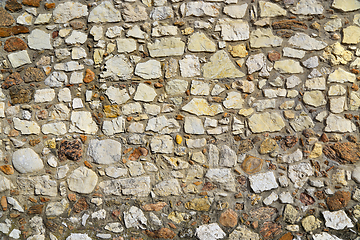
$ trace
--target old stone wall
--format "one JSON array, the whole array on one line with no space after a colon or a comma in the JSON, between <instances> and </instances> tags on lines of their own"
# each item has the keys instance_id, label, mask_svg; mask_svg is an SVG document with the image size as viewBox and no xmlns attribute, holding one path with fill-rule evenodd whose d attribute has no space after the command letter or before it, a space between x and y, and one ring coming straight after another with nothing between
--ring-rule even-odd
<instances>
[{"instance_id":1,"label":"old stone wall","mask_svg":"<svg viewBox=\"0 0 360 240\"><path fill-rule=\"evenodd\" d=\"M0 239L57 240L88 240L93 239L134 240L159 238L212 240L221 239L244 240L277 239L320 240L359 239L360 200L359 129L360 92L358 87L360 62L360 1L356 0L117 0L60 1L55 0L1 0L0 5L0 204Z\"/></svg>"}]
</instances>

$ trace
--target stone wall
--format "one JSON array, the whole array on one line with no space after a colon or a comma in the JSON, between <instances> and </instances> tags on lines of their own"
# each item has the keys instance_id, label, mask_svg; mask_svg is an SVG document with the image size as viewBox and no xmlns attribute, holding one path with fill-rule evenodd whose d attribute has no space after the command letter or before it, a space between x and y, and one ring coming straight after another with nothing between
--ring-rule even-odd
<instances>
[{"instance_id":1,"label":"stone wall","mask_svg":"<svg viewBox=\"0 0 360 240\"><path fill-rule=\"evenodd\" d=\"M0 172L0 239L59 240L88 240L92 239L135 240L156 238L214 240L304 239L323 240L358 239L360 211L360 175L358 138L360 95L358 83L360 63L360 2L356 0L216 0L209 1L155 0L60 1L54 0L2 0L0 4L0 127L1 131Z\"/></svg>"}]
</instances>

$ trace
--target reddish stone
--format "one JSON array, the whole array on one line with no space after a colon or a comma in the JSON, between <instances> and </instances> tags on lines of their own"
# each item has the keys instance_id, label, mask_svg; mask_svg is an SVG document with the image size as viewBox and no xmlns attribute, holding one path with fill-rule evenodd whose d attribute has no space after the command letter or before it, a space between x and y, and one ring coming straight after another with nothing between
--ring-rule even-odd
<instances>
[{"instance_id":1,"label":"reddish stone","mask_svg":"<svg viewBox=\"0 0 360 240\"><path fill-rule=\"evenodd\" d=\"M269 52L268 55L268 59L271 61L276 61L280 59L281 57L280 53L274 50L273 50Z\"/></svg>"},{"instance_id":2,"label":"reddish stone","mask_svg":"<svg viewBox=\"0 0 360 240\"><path fill-rule=\"evenodd\" d=\"M150 237L155 238L172 239L177 235L171 230L167 228L162 228L156 231L152 231L154 232L147 230L145 231L146 235L148 235Z\"/></svg>"},{"instance_id":3,"label":"reddish stone","mask_svg":"<svg viewBox=\"0 0 360 240\"><path fill-rule=\"evenodd\" d=\"M262 235L264 239L275 239L275 236L279 235L282 232L281 225L271 222L265 222L260 230L260 234Z\"/></svg>"},{"instance_id":4,"label":"reddish stone","mask_svg":"<svg viewBox=\"0 0 360 240\"><path fill-rule=\"evenodd\" d=\"M281 140L280 145L283 150L287 150L287 148L291 148L295 146L298 141L298 138L295 136L287 136L285 137Z\"/></svg>"},{"instance_id":5,"label":"reddish stone","mask_svg":"<svg viewBox=\"0 0 360 240\"><path fill-rule=\"evenodd\" d=\"M203 186L202 191L210 191L216 188L211 182L205 182Z\"/></svg>"},{"instance_id":6,"label":"reddish stone","mask_svg":"<svg viewBox=\"0 0 360 240\"><path fill-rule=\"evenodd\" d=\"M4 48L5 51L10 52L21 50L23 50L27 49L27 44L21 39L17 37L11 37L5 41Z\"/></svg>"},{"instance_id":7,"label":"reddish stone","mask_svg":"<svg viewBox=\"0 0 360 240\"><path fill-rule=\"evenodd\" d=\"M82 157L82 145L80 140L77 139L72 141L64 140L60 143L60 147L58 151L58 156L60 161L64 161L70 159L68 160L79 161Z\"/></svg>"},{"instance_id":8,"label":"reddish stone","mask_svg":"<svg viewBox=\"0 0 360 240\"><path fill-rule=\"evenodd\" d=\"M85 25L83 22L79 21L74 21L70 23L70 25L74 30L78 30L83 28Z\"/></svg>"},{"instance_id":9,"label":"reddish stone","mask_svg":"<svg viewBox=\"0 0 360 240\"><path fill-rule=\"evenodd\" d=\"M7 209L7 200L6 196L2 196L0 201L2 208L3 211L6 211Z\"/></svg>"},{"instance_id":10,"label":"reddish stone","mask_svg":"<svg viewBox=\"0 0 360 240\"><path fill-rule=\"evenodd\" d=\"M329 140L326 134L327 133L323 133L320 138L320 142L321 141L325 143L330 141Z\"/></svg>"},{"instance_id":11,"label":"reddish stone","mask_svg":"<svg viewBox=\"0 0 360 240\"><path fill-rule=\"evenodd\" d=\"M29 214L27 215L37 214L41 214L44 206L44 204L40 204L42 205L36 205L29 208L27 213Z\"/></svg>"},{"instance_id":12,"label":"reddish stone","mask_svg":"<svg viewBox=\"0 0 360 240\"><path fill-rule=\"evenodd\" d=\"M95 78L95 73L89 69L86 69L86 71L85 76L83 81L86 83L88 83L92 82Z\"/></svg>"},{"instance_id":13,"label":"reddish stone","mask_svg":"<svg viewBox=\"0 0 360 240\"><path fill-rule=\"evenodd\" d=\"M33 67L30 67L25 70L24 79L24 80L26 83L31 82L39 82L44 80L45 76L45 75L41 69Z\"/></svg>"},{"instance_id":14,"label":"reddish stone","mask_svg":"<svg viewBox=\"0 0 360 240\"><path fill-rule=\"evenodd\" d=\"M76 194L72 193L69 193L68 196L67 196L70 201L75 202L77 198L76 199Z\"/></svg>"},{"instance_id":15,"label":"reddish stone","mask_svg":"<svg viewBox=\"0 0 360 240\"><path fill-rule=\"evenodd\" d=\"M54 9L56 5L55 3L45 3L45 5L44 5L47 10L52 9Z\"/></svg>"},{"instance_id":16,"label":"reddish stone","mask_svg":"<svg viewBox=\"0 0 360 240\"><path fill-rule=\"evenodd\" d=\"M29 140L29 144L32 146L34 146L40 143L41 141L38 137L37 139L33 139Z\"/></svg>"},{"instance_id":17,"label":"reddish stone","mask_svg":"<svg viewBox=\"0 0 360 240\"><path fill-rule=\"evenodd\" d=\"M220 215L219 222L222 225L226 227L235 227L237 224L238 220L238 216L236 212L231 209L228 209Z\"/></svg>"},{"instance_id":18,"label":"reddish stone","mask_svg":"<svg viewBox=\"0 0 360 240\"><path fill-rule=\"evenodd\" d=\"M304 205L305 203L305 206L311 205L315 203L315 199L308 194L304 192L300 194L300 200Z\"/></svg>"},{"instance_id":19,"label":"reddish stone","mask_svg":"<svg viewBox=\"0 0 360 240\"><path fill-rule=\"evenodd\" d=\"M139 157L143 156L147 156L148 152L147 148L139 147L135 149L134 150L131 154L130 153L129 160L136 161L136 160L140 158Z\"/></svg>"},{"instance_id":20,"label":"reddish stone","mask_svg":"<svg viewBox=\"0 0 360 240\"><path fill-rule=\"evenodd\" d=\"M12 34L16 35L21 34L29 33L29 31L28 27L17 25L18 26L14 26L11 28Z\"/></svg>"},{"instance_id":21,"label":"reddish stone","mask_svg":"<svg viewBox=\"0 0 360 240\"><path fill-rule=\"evenodd\" d=\"M15 73L10 74L5 80L2 85L3 90L4 89L7 89L11 87L11 86L18 85L22 83L23 83L23 81L19 73L17 72L13 72Z\"/></svg>"},{"instance_id":22,"label":"reddish stone","mask_svg":"<svg viewBox=\"0 0 360 240\"><path fill-rule=\"evenodd\" d=\"M39 7L40 5L41 0L23 0L22 3L24 5L36 7Z\"/></svg>"},{"instance_id":23,"label":"reddish stone","mask_svg":"<svg viewBox=\"0 0 360 240\"><path fill-rule=\"evenodd\" d=\"M348 142L344 143L336 143L332 145L332 150L333 148L337 155L341 160L339 162L343 164L347 162L349 162L354 163L359 160L359 148L357 144L351 142Z\"/></svg>"},{"instance_id":24,"label":"reddish stone","mask_svg":"<svg viewBox=\"0 0 360 240\"><path fill-rule=\"evenodd\" d=\"M250 156L247 156L241 165L241 167L246 173L251 174L256 173L260 171L262 171L261 170L264 160L260 158L255 157L248 155Z\"/></svg>"},{"instance_id":25,"label":"reddish stone","mask_svg":"<svg viewBox=\"0 0 360 240\"><path fill-rule=\"evenodd\" d=\"M14 168L10 165L2 165L1 167L0 165L0 169L4 174L8 175L10 175L14 174Z\"/></svg>"},{"instance_id":26,"label":"reddish stone","mask_svg":"<svg viewBox=\"0 0 360 240\"><path fill-rule=\"evenodd\" d=\"M284 29L276 31L276 35L281 36L283 38L290 38L293 34L294 36L294 32L291 30L285 30Z\"/></svg>"},{"instance_id":27,"label":"reddish stone","mask_svg":"<svg viewBox=\"0 0 360 240\"><path fill-rule=\"evenodd\" d=\"M255 219L260 221L265 220L270 220L275 213L277 213L277 209L273 207L261 207L257 209L252 209L250 212L251 217Z\"/></svg>"},{"instance_id":28,"label":"reddish stone","mask_svg":"<svg viewBox=\"0 0 360 240\"><path fill-rule=\"evenodd\" d=\"M308 28L306 24L303 22L295 20L280 20L282 21L274 22L272 23L273 29L291 29L293 30L306 29Z\"/></svg>"},{"instance_id":29,"label":"reddish stone","mask_svg":"<svg viewBox=\"0 0 360 240\"><path fill-rule=\"evenodd\" d=\"M346 191L336 191L334 195L327 198L326 201L327 204L329 209L332 211L336 211L346 207L349 202L351 198L351 193Z\"/></svg>"},{"instance_id":30,"label":"reddish stone","mask_svg":"<svg viewBox=\"0 0 360 240\"><path fill-rule=\"evenodd\" d=\"M288 232L282 236L279 240L292 240L293 239L293 235L289 232Z\"/></svg>"},{"instance_id":31,"label":"reddish stone","mask_svg":"<svg viewBox=\"0 0 360 240\"><path fill-rule=\"evenodd\" d=\"M57 37L58 37L59 33L59 31L56 31L52 32L52 37L53 39Z\"/></svg>"},{"instance_id":32,"label":"reddish stone","mask_svg":"<svg viewBox=\"0 0 360 240\"><path fill-rule=\"evenodd\" d=\"M6 2L5 9L6 9L12 12L16 12L21 10L22 9L22 5L21 4L16 1L18 0L7 0Z\"/></svg>"},{"instance_id":33,"label":"reddish stone","mask_svg":"<svg viewBox=\"0 0 360 240\"><path fill-rule=\"evenodd\" d=\"M0 27L6 27L10 26L15 23L15 21L11 14L7 12L4 8L0 7Z\"/></svg>"},{"instance_id":34,"label":"reddish stone","mask_svg":"<svg viewBox=\"0 0 360 240\"><path fill-rule=\"evenodd\" d=\"M77 203L74 204L73 208L76 213L79 213L83 211L88 209L89 208L89 204L87 203L85 198L80 198L82 199L79 199Z\"/></svg>"},{"instance_id":35,"label":"reddish stone","mask_svg":"<svg viewBox=\"0 0 360 240\"><path fill-rule=\"evenodd\" d=\"M142 206L142 209L145 211L159 211L163 209L167 204L168 203L163 202L159 202L155 204L146 204Z\"/></svg>"},{"instance_id":36,"label":"reddish stone","mask_svg":"<svg viewBox=\"0 0 360 240\"><path fill-rule=\"evenodd\" d=\"M12 35L12 31L11 28L0 27L0 37L8 37Z\"/></svg>"}]
</instances>

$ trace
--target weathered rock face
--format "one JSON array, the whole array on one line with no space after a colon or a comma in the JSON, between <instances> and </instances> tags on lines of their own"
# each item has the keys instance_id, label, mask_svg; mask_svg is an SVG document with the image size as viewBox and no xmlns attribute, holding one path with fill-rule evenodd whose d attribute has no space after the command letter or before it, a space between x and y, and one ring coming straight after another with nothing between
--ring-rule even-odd
<instances>
[{"instance_id":1,"label":"weathered rock face","mask_svg":"<svg viewBox=\"0 0 360 240\"><path fill-rule=\"evenodd\" d=\"M206 240L223 239L244 240L275 239L285 240L298 239L356 239L356 222L360 217L359 121L360 87L360 4L358 0L260 0L256 1L218 0L205 1L125 0L82 1L2 0L0 6L0 132L1 136L0 147L0 234L3 239L54 240L102 239L125 240L160 239L195 239Z\"/></svg>"}]
</instances>

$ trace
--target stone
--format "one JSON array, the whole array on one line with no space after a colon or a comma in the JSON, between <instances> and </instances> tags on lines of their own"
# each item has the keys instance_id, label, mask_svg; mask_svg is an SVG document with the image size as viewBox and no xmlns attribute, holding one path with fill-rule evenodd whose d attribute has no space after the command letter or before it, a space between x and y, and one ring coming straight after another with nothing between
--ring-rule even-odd
<instances>
[{"instance_id":1,"label":"stone","mask_svg":"<svg viewBox=\"0 0 360 240\"><path fill-rule=\"evenodd\" d=\"M7 39L4 44L4 50L8 52L12 52L20 50L26 50L27 48L27 44L21 39L16 37L12 37L8 39ZM0 21L1 23L1 19Z\"/></svg>"},{"instance_id":2,"label":"stone","mask_svg":"<svg viewBox=\"0 0 360 240\"><path fill-rule=\"evenodd\" d=\"M224 41L236 41L245 40L249 39L249 26L247 22L242 20L234 20L226 18L222 18L224 19L219 19L216 26L215 27L215 31L220 31L220 35Z\"/></svg>"},{"instance_id":3,"label":"stone","mask_svg":"<svg viewBox=\"0 0 360 240\"><path fill-rule=\"evenodd\" d=\"M34 29L27 37L28 43L29 48L36 50L53 49L50 39L50 34L38 29Z\"/></svg>"},{"instance_id":4,"label":"stone","mask_svg":"<svg viewBox=\"0 0 360 240\"><path fill-rule=\"evenodd\" d=\"M349 82L351 83L355 82L356 76L355 74L351 73L348 72L341 68L337 68L334 72L330 73L327 80L328 83L345 83Z\"/></svg>"},{"instance_id":5,"label":"stone","mask_svg":"<svg viewBox=\"0 0 360 240\"><path fill-rule=\"evenodd\" d=\"M333 235L330 235L330 234L326 232L321 232L323 233L317 234L312 235L313 239L316 240L327 240L325 239L332 240L341 240L341 239Z\"/></svg>"},{"instance_id":6,"label":"stone","mask_svg":"<svg viewBox=\"0 0 360 240\"><path fill-rule=\"evenodd\" d=\"M228 49L229 47L229 53L234 57L240 57L242 58L247 56L248 54L247 49L246 51L246 46L244 44L241 44L237 45L233 45L235 46L229 45Z\"/></svg>"},{"instance_id":7,"label":"stone","mask_svg":"<svg viewBox=\"0 0 360 240\"><path fill-rule=\"evenodd\" d=\"M289 204L287 204L284 209L283 216L284 221L289 222L287 223L293 224L298 221L300 217L299 216L299 211L295 209L296 208Z\"/></svg>"},{"instance_id":8,"label":"stone","mask_svg":"<svg viewBox=\"0 0 360 240\"><path fill-rule=\"evenodd\" d=\"M128 94L126 89L119 90L121 89L110 86L105 92L105 96L106 94L112 104L123 104L127 102L130 98L129 94Z\"/></svg>"},{"instance_id":9,"label":"stone","mask_svg":"<svg viewBox=\"0 0 360 240\"><path fill-rule=\"evenodd\" d=\"M240 70L236 68L225 51L223 50L219 50L221 51L217 51L214 55L210 57L210 62L204 64L202 70L204 78L208 79L229 78L240 78L246 76Z\"/></svg>"},{"instance_id":10,"label":"stone","mask_svg":"<svg viewBox=\"0 0 360 240\"><path fill-rule=\"evenodd\" d=\"M300 63L294 60L283 60L279 61L276 61L274 65L274 69L279 71L281 73L293 73L291 74L298 73L303 73L303 69L300 65Z\"/></svg>"},{"instance_id":11,"label":"stone","mask_svg":"<svg viewBox=\"0 0 360 240\"><path fill-rule=\"evenodd\" d=\"M152 11L150 13L150 18L151 18L156 21L159 21L173 18L174 14L174 13L171 7L167 6L160 6L158 7L154 7Z\"/></svg>"},{"instance_id":12,"label":"stone","mask_svg":"<svg viewBox=\"0 0 360 240\"><path fill-rule=\"evenodd\" d=\"M324 30L328 32L334 32L341 29L342 27L342 23L340 18L335 18L335 19L328 21L324 26Z\"/></svg>"},{"instance_id":13,"label":"stone","mask_svg":"<svg viewBox=\"0 0 360 240\"><path fill-rule=\"evenodd\" d=\"M351 193L346 191L336 191L335 194L327 198L326 201L328 208L332 211L336 211L346 207L351 199Z\"/></svg>"},{"instance_id":14,"label":"stone","mask_svg":"<svg viewBox=\"0 0 360 240\"><path fill-rule=\"evenodd\" d=\"M40 89L35 91L34 100L36 102L51 102L55 97L55 91L52 89Z\"/></svg>"},{"instance_id":15,"label":"stone","mask_svg":"<svg viewBox=\"0 0 360 240\"><path fill-rule=\"evenodd\" d=\"M235 181L234 177L231 173L231 170L226 168L212 168L208 170L205 176L210 182L217 184L219 184L219 186L225 190L233 192L235 191ZM209 161L210 163L210 158Z\"/></svg>"},{"instance_id":16,"label":"stone","mask_svg":"<svg viewBox=\"0 0 360 240\"><path fill-rule=\"evenodd\" d=\"M228 209L222 213L221 214L219 219L219 223L224 226L227 227L235 227L237 225L238 219L237 221L238 216L236 212L231 209Z\"/></svg>"},{"instance_id":17,"label":"stone","mask_svg":"<svg viewBox=\"0 0 360 240\"><path fill-rule=\"evenodd\" d=\"M343 210L339 210L339 211L332 212L328 211L323 211L322 213L324 217L325 221L325 226L336 230L342 230L340 229L350 228L354 227L354 226L351 220Z\"/></svg>"},{"instance_id":18,"label":"stone","mask_svg":"<svg viewBox=\"0 0 360 240\"><path fill-rule=\"evenodd\" d=\"M65 239L68 240L91 240L93 239L89 237L88 234L84 233L83 234L81 233L72 233Z\"/></svg>"},{"instance_id":19,"label":"stone","mask_svg":"<svg viewBox=\"0 0 360 240\"><path fill-rule=\"evenodd\" d=\"M101 141L94 139L90 141L88 146L87 155L91 157L92 161L98 164L110 164L115 163L121 160L121 143L117 141L110 139L101 140Z\"/></svg>"},{"instance_id":20,"label":"stone","mask_svg":"<svg viewBox=\"0 0 360 240\"><path fill-rule=\"evenodd\" d=\"M98 180L98 178L95 172L87 168L87 167L82 166L76 169L75 169L67 179L67 183L69 187L70 190L79 193L84 194L88 194L92 192L97 184Z\"/></svg>"},{"instance_id":21,"label":"stone","mask_svg":"<svg viewBox=\"0 0 360 240\"><path fill-rule=\"evenodd\" d=\"M289 39L288 43L296 48L297 48L305 50L320 50L324 49L327 45L325 42L314 39L304 33L297 33Z\"/></svg>"},{"instance_id":22,"label":"stone","mask_svg":"<svg viewBox=\"0 0 360 240\"><path fill-rule=\"evenodd\" d=\"M44 24L49 23L50 20L52 16L52 14L50 13L46 14L39 14L34 23L35 25L40 24Z\"/></svg>"},{"instance_id":23,"label":"stone","mask_svg":"<svg viewBox=\"0 0 360 240\"><path fill-rule=\"evenodd\" d=\"M117 48L118 52L121 53L129 53L134 51L138 48L137 47L136 41L132 39L118 38L117 40L116 38Z\"/></svg>"},{"instance_id":24,"label":"stone","mask_svg":"<svg viewBox=\"0 0 360 240\"><path fill-rule=\"evenodd\" d=\"M191 83L190 94L193 95L201 95L205 96L209 95L210 91L210 87L208 83L203 81L199 81L193 80Z\"/></svg>"},{"instance_id":25,"label":"stone","mask_svg":"<svg viewBox=\"0 0 360 240\"><path fill-rule=\"evenodd\" d=\"M98 131L98 127L94 121L93 120L90 112L82 111L74 112L76 111L72 112L70 120L71 120L71 124L69 130L69 132L73 132L89 134L94 134Z\"/></svg>"},{"instance_id":26,"label":"stone","mask_svg":"<svg viewBox=\"0 0 360 240\"><path fill-rule=\"evenodd\" d=\"M260 238L259 234L256 233L250 230L250 229L243 225L239 225L233 232L229 234L229 240L236 240L240 239L247 240L260 240Z\"/></svg>"},{"instance_id":27,"label":"stone","mask_svg":"<svg viewBox=\"0 0 360 240\"><path fill-rule=\"evenodd\" d=\"M182 194L182 191L179 183L178 180L174 179L169 179L171 180L166 180L158 183L155 185L153 189L154 193L158 195L163 197L172 195L173 196L177 196Z\"/></svg>"},{"instance_id":28,"label":"stone","mask_svg":"<svg viewBox=\"0 0 360 240\"><path fill-rule=\"evenodd\" d=\"M148 43L147 46L148 49L151 57L156 57L175 56L179 56L183 54L184 53L185 43L180 40L182 39L173 37L168 37L170 38L163 38L159 40L157 38L154 43Z\"/></svg>"},{"instance_id":29,"label":"stone","mask_svg":"<svg viewBox=\"0 0 360 240\"><path fill-rule=\"evenodd\" d=\"M41 69L33 67L30 67L26 69L25 72L23 79L26 83L31 82L39 82L44 80L45 75Z\"/></svg>"},{"instance_id":30,"label":"stone","mask_svg":"<svg viewBox=\"0 0 360 240\"><path fill-rule=\"evenodd\" d=\"M325 90L326 88L326 82L325 78L321 77L317 78L314 78L306 80L305 85L305 87L309 90Z\"/></svg>"},{"instance_id":31,"label":"stone","mask_svg":"<svg viewBox=\"0 0 360 240\"><path fill-rule=\"evenodd\" d=\"M220 11L220 5L217 3L213 3L198 1L195 1L191 2L185 3L180 6L180 9L182 16L186 17L193 16L198 17L207 16L216 17L219 15Z\"/></svg>"},{"instance_id":32,"label":"stone","mask_svg":"<svg viewBox=\"0 0 360 240\"><path fill-rule=\"evenodd\" d=\"M263 159L255 157L254 156L248 155L244 160L241 165L242 170L248 174L253 174L258 172L261 171L264 161Z\"/></svg>"},{"instance_id":33,"label":"stone","mask_svg":"<svg viewBox=\"0 0 360 240\"><path fill-rule=\"evenodd\" d=\"M200 64L199 59L197 56L193 55L185 55L183 59L179 60L180 70L182 78L183 77L192 77L197 76L201 74L200 69Z\"/></svg>"},{"instance_id":34,"label":"stone","mask_svg":"<svg viewBox=\"0 0 360 240\"><path fill-rule=\"evenodd\" d=\"M269 28L262 28L264 29L258 28L260 29L255 30L250 33L250 46L253 48L272 47L282 46L281 45L283 41L282 38L273 35L272 30Z\"/></svg>"},{"instance_id":35,"label":"stone","mask_svg":"<svg viewBox=\"0 0 360 240\"><path fill-rule=\"evenodd\" d=\"M150 143L150 147L153 153L173 153L174 149L174 145L173 140L169 135L161 135L153 137Z\"/></svg>"},{"instance_id":36,"label":"stone","mask_svg":"<svg viewBox=\"0 0 360 240\"><path fill-rule=\"evenodd\" d=\"M205 115L210 116L214 116L218 114L223 112L222 106L218 104L214 104L210 105L205 99L199 98L193 98L191 101L184 106L183 106L182 110L183 110L196 115L198 116Z\"/></svg>"},{"instance_id":37,"label":"stone","mask_svg":"<svg viewBox=\"0 0 360 240\"><path fill-rule=\"evenodd\" d=\"M149 60L146 62L138 63L135 68L135 70L134 74L144 79L153 79L160 78L162 75L160 62L156 60Z\"/></svg>"},{"instance_id":38,"label":"stone","mask_svg":"<svg viewBox=\"0 0 360 240\"><path fill-rule=\"evenodd\" d=\"M130 228L143 229L147 226L147 220L143 212L138 208L134 206L131 206L129 210L129 211L124 212L124 220L126 228Z\"/></svg>"},{"instance_id":39,"label":"stone","mask_svg":"<svg viewBox=\"0 0 360 240\"><path fill-rule=\"evenodd\" d=\"M343 29L343 34L344 34L343 38L342 43L349 44L356 44L360 42L360 34L358 34L360 27L356 26L350 26L348 27Z\"/></svg>"},{"instance_id":40,"label":"stone","mask_svg":"<svg viewBox=\"0 0 360 240\"><path fill-rule=\"evenodd\" d=\"M275 140L271 138L268 138L264 140L261 144L259 150L260 154L266 154L271 152L275 150L277 146L277 144Z\"/></svg>"},{"instance_id":41,"label":"stone","mask_svg":"<svg viewBox=\"0 0 360 240\"><path fill-rule=\"evenodd\" d=\"M16 151L13 153L12 160L13 165L16 170L21 173L31 173L39 171L44 168L44 166L43 162L36 152L30 148L25 148Z\"/></svg>"},{"instance_id":42,"label":"stone","mask_svg":"<svg viewBox=\"0 0 360 240\"><path fill-rule=\"evenodd\" d=\"M184 205L186 209L198 211L209 211L211 206L211 204L208 199L204 198L195 198L190 201L185 203Z\"/></svg>"},{"instance_id":43,"label":"stone","mask_svg":"<svg viewBox=\"0 0 360 240\"><path fill-rule=\"evenodd\" d=\"M344 117L335 115L330 113L326 120L326 123L325 132L352 132L356 130L356 128L355 124L350 121L349 119L345 119Z\"/></svg>"},{"instance_id":44,"label":"stone","mask_svg":"<svg viewBox=\"0 0 360 240\"><path fill-rule=\"evenodd\" d=\"M65 39L65 43L71 45L79 44L83 44L87 39L87 34L83 32L77 30L73 30L70 36L69 36Z\"/></svg>"},{"instance_id":45,"label":"stone","mask_svg":"<svg viewBox=\"0 0 360 240\"><path fill-rule=\"evenodd\" d=\"M10 74L5 80L1 86L3 89L7 89L11 87L11 86L18 85L19 85L24 82L23 81L20 74L17 72L13 72L15 73Z\"/></svg>"},{"instance_id":46,"label":"stone","mask_svg":"<svg viewBox=\"0 0 360 240\"><path fill-rule=\"evenodd\" d=\"M7 201L11 206L12 204L12 209L13 209L19 212L23 213L25 212L24 210L16 199L11 197L6 197Z\"/></svg>"},{"instance_id":47,"label":"stone","mask_svg":"<svg viewBox=\"0 0 360 240\"><path fill-rule=\"evenodd\" d=\"M1 7L0 10L0 27L8 27L14 24L15 22L15 21L11 14L7 12L4 8Z\"/></svg>"},{"instance_id":48,"label":"stone","mask_svg":"<svg viewBox=\"0 0 360 240\"><path fill-rule=\"evenodd\" d=\"M304 103L314 107L318 107L326 104L326 101L322 92L320 91L308 91L304 93L303 98Z\"/></svg>"},{"instance_id":49,"label":"stone","mask_svg":"<svg viewBox=\"0 0 360 240\"><path fill-rule=\"evenodd\" d=\"M232 18L242 18L244 17L246 13L248 8L248 4L247 3L243 3L245 4L238 5L233 4L229 6L225 6L223 9L223 11L224 13Z\"/></svg>"},{"instance_id":50,"label":"stone","mask_svg":"<svg viewBox=\"0 0 360 240\"><path fill-rule=\"evenodd\" d=\"M114 8L114 7L110 1L104 1L92 10L89 14L88 18L88 22L100 23L109 22L117 22L121 21L121 16L120 11Z\"/></svg>"},{"instance_id":51,"label":"stone","mask_svg":"<svg viewBox=\"0 0 360 240\"><path fill-rule=\"evenodd\" d=\"M129 3L125 3L122 10L122 15L124 19L125 22L133 22L144 21L148 19L148 15L145 7L141 5L137 5L133 6L130 4Z\"/></svg>"},{"instance_id":52,"label":"stone","mask_svg":"<svg viewBox=\"0 0 360 240\"><path fill-rule=\"evenodd\" d=\"M145 232L149 237L156 238L169 239L173 239L176 235L173 231L168 228L162 228L160 229L152 232L148 230L145 231Z\"/></svg>"},{"instance_id":53,"label":"stone","mask_svg":"<svg viewBox=\"0 0 360 240\"><path fill-rule=\"evenodd\" d=\"M115 55L115 56L109 59L105 62L106 70L100 74L100 77L105 78L110 78L116 80L126 80L130 78L132 74L133 70L133 68L131 64L127 58L123 55Z\"/></svg>"},{"instance_id":54,"label":"stone","mask_svg":"<svg viewBox=\"0 0 360 240\"><path fill-rule=\"evenodd\" d=\"M283 120L279 114L274 112L266 112L264 113L260 113L254 114L248 119L248 123L250 128L252 132L256 133L265 132L274 132L279 131L285 127L285 124Z\"/></svg>"},{"instance_id":55,"label":"stone","mask_svg":"<svg viewBox=\"0 0 360 240\"><path fill-rule=\"evenodd\" d=\"M42 125L42 129L41 130L43 134L48 134L59 135L63 135L67 133L67 129L65 123L61 122L53 122L55 123L51 123Z\"/></svg>"},{"instance_id":56,"label":"stone","mask_svg":"<svg viewBox=\"0 0 360 240\"><path fill-rule=\"evenodd\" d=\"M260 16L261 17L273 17L282 16L286 16L287 12L286 10L282 8L278 5L270 2L260 1L259 0Z\"/></svg>"},{"instance_id":57,"label":"stone","mask_svg":"<svg viewBox=\"0 0 360 240\"><path fill-rule=\"evenodd\" d=\"M148 123L145 130L148 131L152 131L157 132L161 134L169 134L174 132L178 132L180 130L180 126L176 120L174 119L168 119L164 116L160 116L160 117L151 118L148 122Z\"/></svg>"},{"instance_id":58,"label":"stone","mask_svg":"<svg viewBox=\"0 0 360 240\"><path fill-rule=\"evenodd\" d=\"M279 187L277 183L273 172L270 171L265 173L260 173L253 175L249 176L250 185L252 189L255 193L259 193L265 191L278 188Z\"/></svg>"},{"instance_id":59,"label":"stone","mask_svg":"<svg viewBox=\"0 0 360 240\"><path fill-rule=\"evenodd\" d=\"M301 223L303 227L306 232L311 232L317 229L321 226L321 221L318 219L314 217L316 216L311 215L302 219Z\"/></svg>"},{"instance_id":60,"label":"stone","mask_svg":"<svg viewBox=\"0 0 360 240\"><path fill-rule=\"evenodd\" d=\"M294 120L290 121L290 124L293 129L297 132L299 132L309 128L313 128L315 125L312 120L308 115L302 115L301 113L301 115L295 118Z\"/></svg>"},{"instance_id":61,"label":"stone","mask_svg":"<svg viewBox=\"0 0 360 240\"><path fill-rule=\"evenodd\" d=\"M22 66L26 64L30 64L31 62L30 58L28 54L27 50L23 50L14 53L8 54L8 58L13 68L18 68L16 67Z\"/></svg>"},{"instance_id":62,"label":"stone","mask_svg":"<svg viewBox=\"0 0 360 240\"><path fill-rule=\"evenodd\" d=\"M142 83L140 83L136 91L133 99L137 101L150 102L154 100L157 95L155 89L146 84Z\"/></svg>"},{"instance_id":63,"label":"stone","mask_svg":"<svg viewBox=\"0 0 360 240\"><path fill-rule=\"evenodd\" d=\"M200 119L196 117L185 117L184 127L184 131L189 134L204 134L205 130L202 123L201 119Z\"/></svg>"},{"instance_id":64,"label":"stone","mask_svg":"<svg viewBox=\"0 0 360 240\"><path fill-rule=\"evenodd\" d=\"M13 118L14 128L18 130L23 134L25 135L36 134L36 135L40 133L40 128L38 124L37 123L33 121L21 120L18 118Z\"/></svg>"},{"instance_id":65,"label":"stone","mask_svg":"<svg viewBox=\"0 0 360 240\"><path fill-rule=\"evenodd\" d=\"M360 9L360 3L355 0L342 0L344 1L338 0L334 0L331 7L337 9L344 11L344 12L353 11Z\"/></svg>"},{"instance_id":66,"label":"stone","mask_svg":"<svg viewBox=\"0 0 360 240\"><path fill-rule=\"evenodd\" d=\"M296 5L291 11L293 14L302 15L319 15L323 13L324 9L324 7L316 0L300 0Z\"/></svg>"},{"instance_id":67,"label":"stone","mask_svg":"<svg viewBox=\"0 0 360 240\"><path fill-rule=\"evenodd\" d=\"M301 163L290 165L288 169L288 176L293 183L294 183L295 188L300 188L307 182L308 178L308 177L313 176L314 172L312 167L310 164L310 163L301 162Z\"/></svg>"},{"instance_id":68,"label":"stone","mask_svg":"<svg viewBox=\"0 0 360 240\"><path fill-rule=\"evenodd\" d=\"M88 15L87 6L82 4L78 2L67 2L57 5L53 12L53 19L55 23L66 23L74 19L83 17Z\"/></svg>"},{"instance_id":69,"label":"stone","mask_svg":"<svg viewBox=\"0 0 360 240\"><path fill-rule=\"evenodd\" d=\"M226 233L221 229L217 223L210 223L212 224L203 225L199 226L196 230L196 236L201 240L212 240L221 239L225 237L226 235Z\"/></svg>"},{"instance_id":70,"label":"stone","mask_svg":"<svg viewBox=\"0 0 360 240\"><path fill-rule=\"evenodd\" d=\"M215 52L216 50L216 44L211 40L202 32L196 32L190 36L188 40L188 44L187 47L189 51L194 52Z\"/></svg>"}]
</instances>

